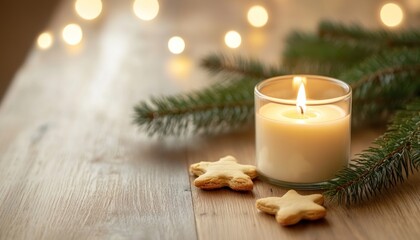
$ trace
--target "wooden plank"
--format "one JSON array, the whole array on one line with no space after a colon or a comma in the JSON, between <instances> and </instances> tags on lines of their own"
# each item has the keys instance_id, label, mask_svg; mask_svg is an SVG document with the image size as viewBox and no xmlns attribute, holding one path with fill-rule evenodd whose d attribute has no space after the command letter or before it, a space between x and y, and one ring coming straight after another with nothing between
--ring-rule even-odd
<instances>
[{"instance_id":1,"label":"wooden plank","mask_svg":"<svg viewBox=\"0 0 420 240\"><path fill-rule=\"evenodd\" d=\"M392 193L382 195L366 204L349 208L329 203L327 207L327 216L325 220L301 223L295 226L287 227L282 227L275 221L274 217L260 212L255 207L255 199L272 196L282 196L286 190L258 180L255 181L255 187L253 191L248 193L240 193L225 189L210 191L205 191L195 188L192 183L192 189L197 228L199 239L348 239L417 239L420 234L420 230L417 226L420 222L417 216L420 210L420 204L418 200L420 196L420 177L417 173L406 183L391 190ZM254 156L255 152L253 132L249 132L221 137L209 138L201 142L195 149L191 149L188 155L190 164L201 161L215 161L224 156L229 154L237 157L239 161L245 164L255 164ZM355 134L353 139L354 145L352 149L353 154L358 152L363 148L369 145L370 141L380 134L380 130L367 130ZM310 194L310 191L303 191L302 194ZM195 179L191 176L191 182Z\"/></svg>"},{"instance_id":2,"label":"wooden plank","mask_svg":"<svg viewBox=\"0 0 420 240\"><path fill-rule=\"evenodd\" d=\"M0 109L0 239L196 239L196 234L185 152L169 142L163 150L158 141L141 136L131 122L132 107L136 102L149 96L150 92L167 93L178 90L166 82L160 63L163 55L155 55L158 50L154 43L160 36L154 33L147 42L135 37L151 31L136 27L137 22L121 13L118 2L106 6L114 11L108 11L107 18L93 24L82 25L85 32L84 42L77 48L67 48L58 38L54 48L44 52L34 49L15 80ZM72 8L73 1L66 1L50 26L58 33L73 13Z\"/></svg>"}]
</instances>

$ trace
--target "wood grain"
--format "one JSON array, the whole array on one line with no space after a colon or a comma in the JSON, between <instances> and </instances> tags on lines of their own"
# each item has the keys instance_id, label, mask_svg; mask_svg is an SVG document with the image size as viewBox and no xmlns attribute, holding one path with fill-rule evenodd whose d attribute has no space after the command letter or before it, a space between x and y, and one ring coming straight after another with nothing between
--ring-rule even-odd
<instances>
[{"instance_id":1,"label":"wood grain","mask_svg":"<svg viewBox=\"0 0 420 240\"><path fill-rule=\"evenodd\" d=\"M165 147L137 132L131 122L132 106L141 99L147 98L152 91L166 93L176 90L166 83L159 65L151 63L160 61L152 54L160 50L151 41L140 42L135 35L149 32L136 26L132 19L121 18L118 2L108 6L116 11L109 12L106 19L99 20L96 24L84 26L85 36L83 44L77 48L68 48L59 40L52 50L44 52L34 49L16 78L0 109L0 239L196 239L196 234L185 152L169 144ZM51 26L57 25L57 31L67 22L71 12L72 0L62 6ZM122 33L131 29L133 35ZM150 52L144 50L152 47Z\"/></svg>"}]
</instances>

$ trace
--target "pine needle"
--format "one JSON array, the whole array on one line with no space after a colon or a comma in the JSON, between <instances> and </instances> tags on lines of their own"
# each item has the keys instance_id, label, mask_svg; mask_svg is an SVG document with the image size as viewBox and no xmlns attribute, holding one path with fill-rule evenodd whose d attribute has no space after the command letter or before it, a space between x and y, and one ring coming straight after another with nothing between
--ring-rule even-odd
<instances>
[{"instance_id":1,"label":"pine needle","mask_svg":"<svg viewBox=\"0 0 420 240\"><path fill-rule=\"evenodd\" d=\"M202 59L201 66L206 69L211 73L215 75L222 75L228 79L234 77L244 77L249 80L260 81L274 76L285 75L286 71L277 67L273 66L267 66L260 61L253 59L240 56L228 56L224 54L212 54Z\"/></svg>"},{"instance_id":2,"label":"pine needle","mask_svg":"<svg viewBox=\"0 0 420 240\"><path fill-rule=\"evenodd\" d=\"M342 204L354 204L367 200L385 190L405 181L414 171L418 171L420 164L420 98L410 104L406 109L398 112L395 116L392 123L388 128L384 135L373 142L375 146L369 148L356 157L348 167L339 172L335 179L330 181L327 190L324 194L332 200Z\"/></svg>"},{"instance_id":3,"label":"pine needle","mask_svg":"<svg viewBox=\"0 0 420 240\"><path fill-rule=\"evenodd\" d=\"M166 97L153 97L147 102L141 102L135 108L135 123L143 130L147 131L151 135L174 135L190 132L194 133L205 132L219 132L222 127L225 132L253 121L253 86L260 81L271 77L294 73L305 73L332 76L346 81L353 85L353 128L374 123L382 123L398 109L413 98L420 95L420 86L418 67L420 63L420 33L415 30L407 30L403 32L393 32L382 30L367 30L355 25L349 26L325 22L319 25L319 35L308 33L294 33L287 39L282 67L271 66L255 59L239 56L233 56L219 53L210 55L202 60L201 65L211 73L222 79L222 84L217 83L201 91Z\"/></svg>"},{"instance_id":4,"label":"pine needle","mask_svg":"<svg viewBox=\"0 0 420 240\"><path fill-rule=\"evenodd\" d=\"M190 133L198 133L202 132L215 133L219 132L230 131L236 127L242 126L253 121L254 109L253 93L254 81L230 81L223 83L217 83L203 90L187 94L165 97L155 97L147 102L141 102L134 108L135 112L134 121L140 129L145 131L151 136L155 135L164 136L172 135L177 136Z\"/></svg>"},{"instance_id":5,"label":"pine needle","mask_svg":"<svg viewBox=\"0 0 420 240\"><path fill-rule=\"evenodd\" d=\"M374 142L374 147L370 147L355 158L348 167L338 173L337 178L329 182L325 195L331 200L343 204L352 204L364 201L406 180L412 173L420 168L420 79L420 31L411 29L400 32L392 32L384 30L367 30L355 25L348 26L329 22L319 24L318 33L292 33L286 41L282 67L270 66L258 60L243 57L220 54L213 54L203 59L201 65L211 73L226 80L199 91L167 97L153 97L148 101L141 102L134 108L135 112L134 121L140 129L151 135L163 136L207 132L213 133L230 131L250 123L254 120L254 100L253 91L256 83L266 78L298 72L338 77L352 85L353 92L352 123L358 126L375 121L387 119L396 110L411 102L406 109L398 112L394 117L385 134Z\"/></svg>"},{"instance_id":6,"label":"pine needle","mask_svg":"<svg viewBox=\"0 0 420 240\"><path fill-rule=\"evenodd\" d=\"M283 66L294 72L326 75L336 77L341 73L377 51L376 49L372 49L362 44L350 44L346 41L323 39L314 34L295 32L288 37L286 41L287 45L283 54Z\"/></svg>"},{"instance_id":7,"label":"pine needle","mask_svg":"<svg viewBox=\"0 0 420 240\"><path fill-rule=\"evenodd\" d=\"M391 48L398 48L402 47L409 48L416 48L420 47L420 30L400 31L374 30L367 30L357 25L346 25L330 22L320 22L318 29L318 36L323 39L337 41L337 40L359 45L363 44L379 51L384 48L388 50Z\"/></svg>"},{"instance_id":8,"label":"pine needle","mask_svg":"<svg viewBox=\"0 0 420 240\"><path fill-rule=\"evenodd\" d=\"M417 95L420 88L420 80L418 76L420 75L420 49L411 49L403 48L381 53L368 58L348 71L343 73L339 78L351 84L353 91L353 126L359 126L374 123L384 122L395 110L400 108Z\"/></svg>"}]
</instances>

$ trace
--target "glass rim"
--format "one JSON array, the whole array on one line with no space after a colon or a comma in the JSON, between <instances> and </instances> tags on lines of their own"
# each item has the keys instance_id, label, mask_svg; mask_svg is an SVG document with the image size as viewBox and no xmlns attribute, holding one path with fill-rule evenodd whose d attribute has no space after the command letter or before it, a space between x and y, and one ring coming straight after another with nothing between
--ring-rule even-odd
<instances>
[{"instance_id":1,"label":"glass rim","mask_svg":"<svg viewBox=\"0 0 420 240\"><path fill-rule=\"evenodd\" d=\"M343 81L334 78L318 75L296 74L292 75L288 75L278 76L266 79L260 82L255 86L254 90L254 94L260 98L260 99L264 99L273 102L288 105L296 105L296 100L292 100L273 97L264 94L259 90L263 87L269 84L274 81L279 81L289 79L293 80L293 77L297 77L316 78L316 79L329 81L341 87L345 90L345 93L341 96L333 98L329 98L317 100L307 100L305 105L322 105L335 103L340 102L347 99L351 97L352 93L352 89L351 86Z\"/></svg>"}]
</instances>

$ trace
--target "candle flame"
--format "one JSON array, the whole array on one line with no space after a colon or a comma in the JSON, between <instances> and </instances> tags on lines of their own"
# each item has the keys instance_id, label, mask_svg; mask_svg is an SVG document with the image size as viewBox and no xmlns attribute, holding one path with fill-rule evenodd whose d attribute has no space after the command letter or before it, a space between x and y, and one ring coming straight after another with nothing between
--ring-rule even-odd
<instances>
[{"instance_id":1,"label":"candle flame","mask_svg":"<svg viewBox=\"0 0 420 240\"><path fill-rule=\"evenodd\" d=\"M303 115L305 113L306 109L306 96L304 84L305 83L301 82L298 92L296 103L297 110Z\"/></svg>"}]
</instances>

